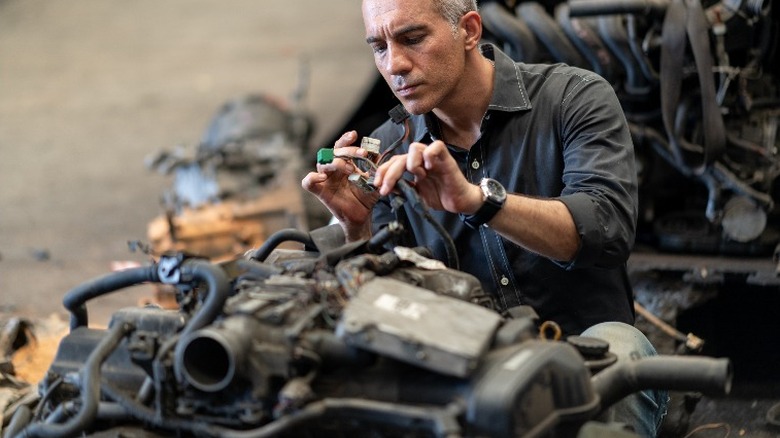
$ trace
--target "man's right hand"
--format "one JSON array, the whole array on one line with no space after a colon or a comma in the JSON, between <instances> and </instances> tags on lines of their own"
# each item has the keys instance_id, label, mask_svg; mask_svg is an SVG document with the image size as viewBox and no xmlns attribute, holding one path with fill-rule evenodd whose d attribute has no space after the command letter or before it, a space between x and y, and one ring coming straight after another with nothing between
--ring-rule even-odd
<instances>
[{"instance_id":1,"label":"man's right hand","mask_svg":"<svg viewBox=\"0 0 780 438\"><path fill-rule=\"evenodd\" d=\"M366 156L366 150L352 145L357 139L357 131L351 131L346 133L334 143L334 160L328 164L317 164L317 170L306 175L302 181L302 187L314 195L323 203L339 222L344 230L348 241L352 241L369 238L371 234L371 212L379 196L378 192L368 193L348 180L349 175L356 172L352 160L339 158L341 156Z\"/></svg>"}]
</instances>

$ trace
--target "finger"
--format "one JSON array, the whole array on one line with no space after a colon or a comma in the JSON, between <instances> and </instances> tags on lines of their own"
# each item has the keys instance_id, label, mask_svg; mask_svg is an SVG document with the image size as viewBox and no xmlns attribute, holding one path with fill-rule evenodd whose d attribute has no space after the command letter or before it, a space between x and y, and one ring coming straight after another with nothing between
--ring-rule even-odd
<instances>
[{"instance_id":1,"label":"finger","mask_svg":"<svg viewBox=\"0 0 780 438\"><path fill-rule=\"evenodd\" d=\"M446 159L446 156L449 156L449 152L446 147L445 143L439 140L432 142L427 148L425 148L422 153L423 153L424 169L429 170Z\"/></svg>"},{"instance_id":2,"label":"finger","mask_svg":"<svg viewBox=\"0 0 780 438\"><path fill-rule=\"evenodd\" d=\"M388 168L390 167L391 163L398 159L398 156L393 156L388 159L376 169L374 177L374 183L375 187L379 188L383 182L386 173Z\"/></svg>"},{"instance_id":3,"label":"finger","mask_svg":"<svg viewBox=\"0 0 780 438\"><path fill-rule=\"evenodd\" d=\"M406 170L406 158L405 154L400 156L396 156L387 166L381 183L380 190L379 189L381 195L385 196L392 192L397 182L403 175Z\"/></svg>"},{"instance_id":4,"label":"finger","mask_svg":"<svg viewBox=\"0 0 780 438\"><path fill-rule=\"evenodd\" d=\"M316 168L319 173L331 174L339 172L344 173L350 174L355 172L355 168L351 161L346 159L341 159L337 157L332 162L325 164L317 164Z\"/></svg>"},{"instance_id":5,"label":"finger","mask_svg":"<svg viewBox=\"0 0 780 438\"><path fill-rule=\"evenodd\" d=\"M315 193L318 189L318 184L322 183L327 179L327 175L317 172L309 172L303 179L301 182L302 188L310 192Z\"/></svg>"},{"instance_id":6,"label":"finger","mask_svg":"<svg viewBox=\"0 0 780 438\"><path fill-rule=\"evenodd\" d=\"M349 146L353 144L357 139L357 132L353 130L354 131L349 131L343 134L334 144L334 148L339 148Z\"/></svg>"},{"instance_id":7,"label":"finger","mask_svg":"<svg viewBox=\"0 0 780 438\"><path fill-rule=\"evenodd\" d=\"M426 174L423 164L423 154L426 147L423 143L412 143L409 148L406 161L406 169L418 178L424 178Z\"/></svg>"},{"instance_id":8,"label":"finger","mask_svg":"<svg viewBox=\"0 0 780 438\"><path fill-rule=\"evenodd\" d=\"M336 149L334 149L334 158L354 156L364 156L368 153L366 150L358 147L352 146L343 146Z\"/></svg>"}]
</instances>

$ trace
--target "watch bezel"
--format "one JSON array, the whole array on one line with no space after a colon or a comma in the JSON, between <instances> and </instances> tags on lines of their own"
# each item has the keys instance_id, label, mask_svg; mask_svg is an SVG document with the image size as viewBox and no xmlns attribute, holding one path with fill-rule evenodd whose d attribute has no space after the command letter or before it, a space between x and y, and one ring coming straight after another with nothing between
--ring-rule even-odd
<instances>
[{"instance_id":1,"label":"watch bezel","mask_svg":"<svg viewBox=\"0 0 780 438\"><path fill-rule=\"evenodd\" d=\"M503 185L496 180L489 178L482 178L479 184L483 197L483 205L473 214L469 215L459 214L460 218L469 228L476 229L490 221L498 212L503 206L507 197L507 192Z\"/></svg>"},{"instance_id":2,"label":"watch bezel","mask_svg":"<svg viewBox=\"0 0 780 438\"><path fill-rule=\"evenodd\" d=\"M495 202L503 203L507 197L507 193L505 187L500 183L496 180L491 178L483 178L480 182L480 187L482 190L484 198L483 201L491 200Z\"/></svg>"}]
</instances>

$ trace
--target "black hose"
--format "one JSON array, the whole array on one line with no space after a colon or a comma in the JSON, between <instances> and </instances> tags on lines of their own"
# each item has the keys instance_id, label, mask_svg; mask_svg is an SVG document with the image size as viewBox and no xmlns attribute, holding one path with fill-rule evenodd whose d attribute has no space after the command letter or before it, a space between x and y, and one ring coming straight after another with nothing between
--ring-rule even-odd
<instances>
[{"instance_id":1,"label":"black hose","mask_svg":"<svg viewBox=\"0 0 780 438\"><path fill-rule=\"evenodd\" d=\"M24 428L31 420L33 416L31 411L28 406L22 405L17 408L12 417L2 436L4 438L11 438L16 436L18 432ZM0 430L2 427L2 423L0 423Z\"/></svg>"},{"instance_id":2,"label":"black hose","mask_svg":"<svg viewBox=\"0 0 780 438\"><path fill-rule=\"evenodd\" d=\"M587 65L586 61L580 53L570 41L563 30L547 12L540 3L533 1L521 3L517 6L515 11L517 16L523 18L539 41L540 40L555 61L565 63L572 66L583 67Z\"/></svg>"},{"instance_id":3,"label":"black hose","mask_svg":"<svg viewBox=\"0 0 780 438\"><path fill-rule=\"evenodd\" d=\"M636 61L637 66L648 82L654 85L657 85L660 79L659 73L653 68L652 63L648 58L641 45L637 27L638 25L636 15L625 15L627 34L627 43Z\"/></svg>"},{"instance_id":4,"label":"black hose","mask_svg":"<svg viewBox=\"0 0 780 438\"><path fill-rule=\"evenodd\" d=\"M695 391L713 395L724 395L730 392L733 374L730 360L687 356L655 356L627 362L622 362L607 368L595 375L592 379L595 392L600 396L602 411L625 397L638 391L650 389L661 389L675 391Z\"/></svg>"},{"instance_id":5,"label":"black hose","mask_svg":"<svg viewBox=\"0 0 780 438\"><path fill-rule=\"evenodd\" d=\"M109 383L104 383L103 388L103 392L111 399L126 410L129 415L149 425L167 430L176 431L180 436L182 432L189 432L197 436L222 436L215 427L205 422L191 421L175 418L163 418L158 415L156 411L128 397L115 387Z\"/></svg>"},{"instance_id":6,"label":"black hose","mask_svg":"<svg viewBox=\"0 0 780 438\"><path fill-rule=\"evenodd\" d=\"M131 418L130 414L122 407L116 403L110 402L103 402L99 402L96 418L103 420L126 420ZM73 415L79 411L79 405L74 401L68 401L59 405L44 421L48 424L56 424Z\"/></svg>"},{"instance_id":7,"label":"black hose","mask_svg":"<svg viewBox=\"0 0 780 438\"><path fill-rule=\"evenodd\" d=\"M635 58L628 40L628 34L621 17L616 15L601 16L597 19L598 27L598 33L601 39L613 55L622 66L626 76L624 87L629 94L636 95L645 95L651 91L650 83L644 75L639 65L640 61Z\"/></svg>"},{"instance_id":8,"label":"black hose","mask_svg":"<svg viewBox=\"0 0 780 438\"><path fill-rule=\"evenodd\" d=\"M415 211L419 214L433 227L443 240L447 257L447 266L452 269L459 270L459 260L454 242L449 234L443 226L432 217L427 207L414 188L405 179L399 179L396 184L405 199Z\"/></svg>"},{"instance_id":9,"label":"black hose","mask_svg":"<svg viewBox=\"0 0 780 438\"><path fill-rule=\"evenodd\" d=\"M461 429L456 419L458 412L450 408L413 406L362 399L324 399L308 405L297 412L283 417L260 428L242 431L234 431L223 428L220 432L220 437L237 438L260 438L277 436L282 433L290 431L297 427L311 423L322 418L342 417L352 419L364 419L370 422L383 423L417 429L426 429L432 432L437 436L460 437Z\"/></svg>"},{"instance_id":10,"label":"black hose","mask_svg":"<svg viewBox=\"0 0 780 438\"><path fill-rule=\"evenodd\" d=\"M287 241L293 241L301 243L308 247L314 247L311 237L308 233L295 229L292 228L280 230L271 235L260 247L249 255L249 258L263 262L277 246Z\"/></svg>"},{"instance_id":11,"label":"black hose","mask_svg":"<svg viewBox=\"0 0 780 438\"><path fill-rule=\"evenodd\" d=\"M380 253L384 248L385 244L395 237L403 233L404 229L403 225L397 221L392 221L382 228L367 241L366 246L369 251L375 253Z\"/></svg>"},{"instance_id":12,"label":"black hose","mask_svg":"<svg viewBox=\"0 0 780 438\"><path fill-rule=\"evenodd\" d=\"M186 324L182 331L174 338L170 338L161 348L157 355L158 358L167 353L170 348L174 346L174 357L178 357L181 353L184 346L181 342L177 342L173 339L182 339L187 335L212 323L222 311L226 300L230 297L231 287L226 274L221 268L206 261L200 260L192 260L182 265L181 270L182 277L189 277L193 280L207 282L207 294L201 306L196 313ZM178 381L183 381L184 377L177 368L176 376Z\"/></svg>"},{"instance_id":13,"label":"black hose","mask_svg":"<svg viewBox=\"0 0 780 438\"><path fill-rule=\"evenodd\" d=\"M614 66L614 61L612 56L589 23L593 19L581 18L570 18L569 7L567 3L562 3L555 7L555 18L558 24L575 47L577 48L589 65L591 70L603 77L612 84L616 81L616 74Z\"/></svg>"},{"instance_id":14,"label":"black hose","mask_svg":"<svg viewBox=\"0 0 780 438\"><path fill-rule=\"evenodd\" d=\"M610 15L621 14L636 14L647 15L654 14L660 16L665 12L670 0L569 0L570 14L571 17L580 17Z\"/></svg>"},{"instance_id":15,"label":"black hose","mask_svg":"<svg viewBox=\"0 0 780 438\"><path fill-rule=\"evenodd\" d=\"M234 261L236 267L241 270L239 277L242 278L249 278L255 280L262 280L267 279L272 276L282 274L285 270L278 266L272 264L260 262L255 260L239 258Z\"/></svg>"},{"instance_id":16,"label":"black hose","mask_svg":"<svg viewBox=\"0 0 780 438\"><path fill-rule=\"evenodd\" d=\"M69 291L65 296L63 300L63 306L71 312L70 329L72 331L76 328L88 325L88 315L86 306L86 302L94 298L128 287L147 282L155 282L159 281L156 264L152 266L133 268L115 272L79 285Z\"/></svg>"},{"instance_id":17,"label":"black hose","mask_svg":"<svg viewBox=\"0 0 780 438\"><path fill-rule=\"evenodd\" d=\"M213 322L216 317L221 313L225 302L229 296L231 291L230 283L224 271L217 266L203 260L192 260L184 263L181 268L182 276L187 277L207 283L208 289L207 295L197 313L189 320L180 334L182 337Z\"/></svg>"},{"instance_id":18,"label":"black hose","mask_svg":"<svg viewBox=\"0 0 780 438\"><path fill-rule=\"evenodd\" d=\"M492 34L507 44L511 50L507 51L513 59L517 61L528 62L534 62L538 60L538 55L539 49L533 33L526 23L521 18L514 15L501 4L498 2L490 2L480 6L480 14L483 19L483 26Z\"/></svg>"},{"instance_id":19,"label":"black hose","mask_svg":"<svg viewBox=\"0 0 780 438\"><path fill-rule=\"evenodd\" d=\"M628 122L630 132L635 143L639 144L646 141L650 143L651 146L656 153L676 170L686 177L694 177L692 171L687 167L677 158L678 154L669 143L666 137L657 130L649 126Z\"/></svg>"},{"instance_id":20,"label":"black hose","mask_svg":"<svg viewBox=\"0 0 780 438\"><path fill-rule=\"evenodd\" d=\"M81 386L80 390L81 406L79 411L64 424L47 424L37 423L30 425L16 435L17 438L37 437L54 438L77 436L87 430L97 416L100 402L101 390L101 365L119 345L125 336L135 329L131 323L119 322L109 329L107 334L98 344L88 357L80 373Z\"/></svg>"}]
</instances>

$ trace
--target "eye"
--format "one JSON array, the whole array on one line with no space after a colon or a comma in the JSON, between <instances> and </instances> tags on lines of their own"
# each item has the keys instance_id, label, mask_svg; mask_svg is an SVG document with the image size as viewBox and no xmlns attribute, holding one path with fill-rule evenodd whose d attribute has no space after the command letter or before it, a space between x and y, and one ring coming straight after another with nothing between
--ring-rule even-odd
<instances>
[{"instance_id":1,"label":"eye","mask_svg":"<svg viewBox=\"0 0 780 438\"><path fill-rule=\"evenodd\" d=\"M386 44L380 43L374 43L370 45L370 46L374 54L381 54L385 52L386 48Z\"/></svg>"},{"instance_id":2,"label":"eye","mask_svg":"<svg viewBox=\"0 0 780 438\"><path fill-rule=\"evenodd\" d=\"M404 38L404 43L407 45L415 45L421 43L424 39L424 35L409 35Z\"/></svg>"}]
</instances>

